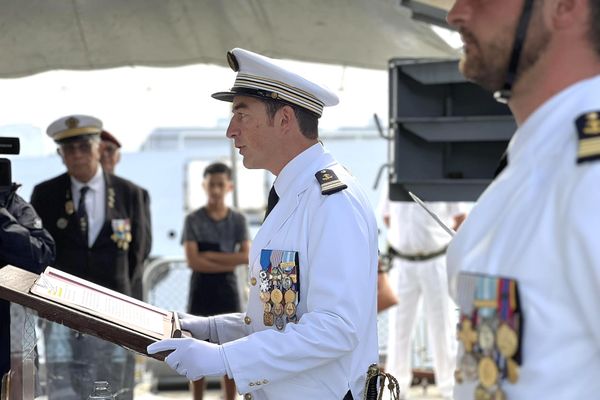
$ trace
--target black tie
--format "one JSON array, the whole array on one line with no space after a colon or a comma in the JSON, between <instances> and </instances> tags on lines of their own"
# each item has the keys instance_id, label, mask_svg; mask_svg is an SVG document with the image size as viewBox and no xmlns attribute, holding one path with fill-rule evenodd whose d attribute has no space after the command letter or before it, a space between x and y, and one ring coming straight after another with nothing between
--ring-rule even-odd
<instances>
[{"instance_id":1,"label":"black tie","mask_svg":"<svg viewBox=\"0 0 600 400\"><path fill-rule=\"evenodd\" d=\"M82 234L87 244L88 238L88 234L87 236L88 228L88 215L86 210L85 201L85 195L89 190L89 186L83 186L80 190L80 197L78 205L77 214L79 221Z\"/></svg>"},{"instance_id":2,"label":"black tie","mask_svg":"<svg viewBox=\"0 0 600 400\"><path fill-rule=\"evenodd\" d=\"M266 211L264 219L266 220L267 217L272 210L276 205L279 199L279 197L275 190L274 185L273 185L269 193L268 202Z\"/></svg>"}]
</instances>

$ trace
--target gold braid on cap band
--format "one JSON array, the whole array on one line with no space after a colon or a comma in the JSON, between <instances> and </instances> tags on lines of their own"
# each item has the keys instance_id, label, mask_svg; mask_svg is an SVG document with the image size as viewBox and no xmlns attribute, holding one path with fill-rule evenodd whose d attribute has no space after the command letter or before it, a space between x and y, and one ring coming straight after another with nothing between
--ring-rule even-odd
<instances>
[{"instance_id":1,"label":"gold braid on cap band","mask_svg":"<svg viewBox=\"0 0 600 400\"><path fill-rule=\"evenodd\" d=\"M58 141L77 136L84 135L96 134L100 134L100 129L96 127L80 127L74 128L64 130L57 133L53 135L53 140Z\"/></svg>"},{"instance_id":2,"label":"gold braid on cap band","mask_svg":"<svg viewBox=\"0 0 600 400\"><path fill-rule=\"evenodd\" d=\"M280 81L243 73L238 73L232 90L240 88L264 90L272 92L277 95L273 99L278 99L283 100L307 109L321 117L324 103L311 94L301 89L289 85Z\"/></svg>"}]
</instances>

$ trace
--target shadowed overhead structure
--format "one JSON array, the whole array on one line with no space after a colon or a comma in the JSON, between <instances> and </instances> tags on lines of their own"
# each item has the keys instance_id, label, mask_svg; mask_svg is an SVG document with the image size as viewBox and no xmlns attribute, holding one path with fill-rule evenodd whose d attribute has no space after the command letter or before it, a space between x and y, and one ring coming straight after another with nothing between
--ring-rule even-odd
<instances>
[{"instance_id":1,"label":"shadowed overhead structure","mask_svg":"<svg viewBox=\"0 0 600 400\"><path fill-rule=\"evenodd\" d=\"M273 57L378 69L386 69L388 60L394 57L421 58L455 58L458 54L430 30L428 25L410 18L413 12L398 0L308 0L295 1L273 0L19 0L2 2L0 16L0 77L18 77L55 69L85 70L137 65L162 67L204 63L223 65L225 52L235 47L241 47Z\"/></svg>"},{"instance_id":2,"label":"shadowed overhead structure","mask_svg":"<svg viewBox=\"0 0 600 400\"><path fill-rule=\"evenodd\" d=\"M413 19L450 29L450 28L446 21L446 16L448 11L452 6L455 0L400 0L400 2L403 6L412 10Z\"/></svg>"}]
</instances>

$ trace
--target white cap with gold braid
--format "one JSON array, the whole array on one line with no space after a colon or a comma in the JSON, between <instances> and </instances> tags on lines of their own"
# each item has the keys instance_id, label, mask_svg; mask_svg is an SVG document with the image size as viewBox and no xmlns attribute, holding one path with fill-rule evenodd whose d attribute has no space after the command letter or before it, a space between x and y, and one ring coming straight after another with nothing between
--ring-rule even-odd
<instances>
[{"instance_id":1,"label":"white cap with gold braid","mask_svg":"<svg viewBox=\"0 0 600 400\"><path fill-rule=\"evenodd\" d=\"M276 64L275 60L266 57L240 48L235 48L227 53L228 62L231 68L238 73L233 86L230 91L213 93L212 97L219 100L231 102L234 96L249 96L283 101L303 108L321 117L324 106L335 106L339 101L337 95L330 90L306 79Z\"/></svg>"},{"instance_id":2,"label":"white cap with gold braid","mask_svg":"<svg viewBox=\"0 0 600 400\"><path fill-rule=\"evenodd\" d=\"M99 135L102 130L102 121L92 116L82 115L69 115L61 118L51 123L47 129L47 133L55 142L59 143L72 140L82 139L82 138L95 135L99 137Z\"/></svg>"}]
</instances>

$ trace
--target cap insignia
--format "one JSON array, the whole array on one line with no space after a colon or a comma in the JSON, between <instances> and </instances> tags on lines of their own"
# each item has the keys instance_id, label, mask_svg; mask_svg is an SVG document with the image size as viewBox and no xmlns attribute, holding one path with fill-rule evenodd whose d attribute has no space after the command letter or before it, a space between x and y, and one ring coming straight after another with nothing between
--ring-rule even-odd
<instances>
[{"instance_id":1,"label":"cap insignia","mask_svg":"<svg viewBox=\"0 0 600 400\"><path fill-rule=\"evenodd\" d=\"M578 164L589 161L600 159L600 111L596 112L590 112L580 115L575 121L578 133L578 145L577 162Z\"/></svg>"},{"instance_id":2,"label":"cap insignia","mask_svg":"<svg viewBox=\"0 0 600 400\"><path fill-rule=\"evenodd\" d=\"M65 124L69 129L73 129L79 126L79 121L78 119L74 117L71 117L66 120L65 119Z\"/></svg>"},{"instance_id":3,"label":"cap insignia","mask_svg":"<svg viewBox=\"0 0 600 400\"><path fill-rule=\"evenodd\" d=\"M230 51L228 52L227 53L227 60L230 67L234 72L238 72L239 70L239 63L238 63L235 55Z\"/></svg>"},{"instance_id":4,"label":"cap insignia","mask_svg":"<svg viewBox=\"0 0 600 400\"><path fill-rule=\"evenodd\" d=\"M330 195L338 192L347 188L347 185L340 181L339 179L333 171L329 169L324 169L317 172L315 176L321 186L321 193L324 195Z\"/></svg>"}]
</instances>

